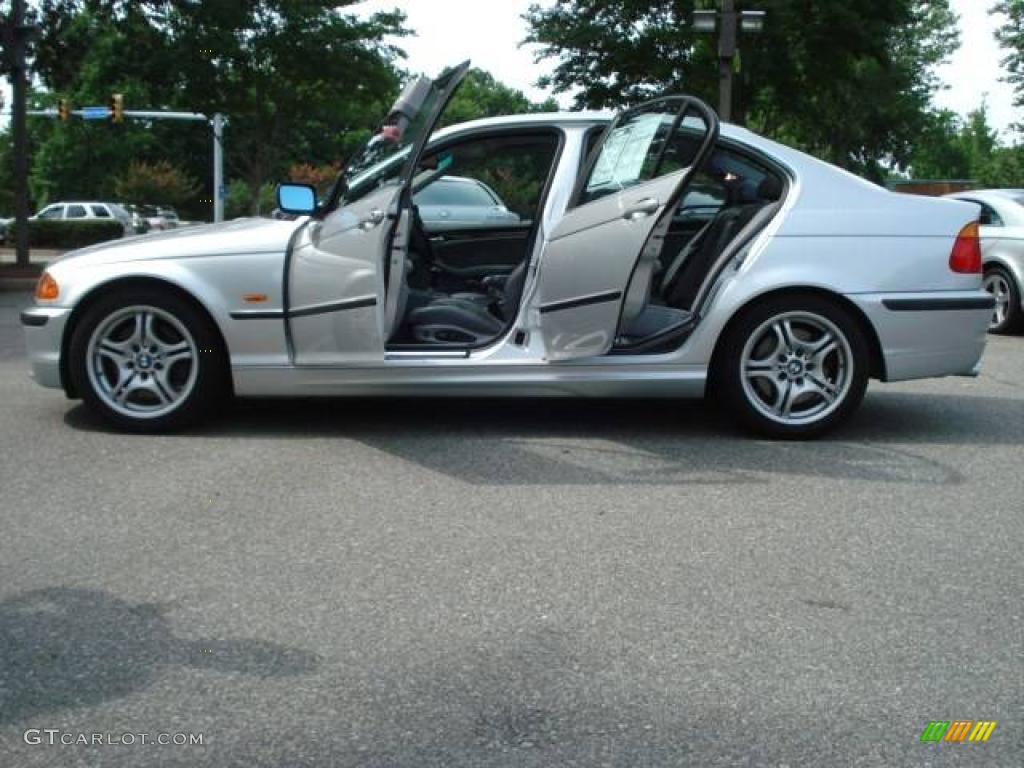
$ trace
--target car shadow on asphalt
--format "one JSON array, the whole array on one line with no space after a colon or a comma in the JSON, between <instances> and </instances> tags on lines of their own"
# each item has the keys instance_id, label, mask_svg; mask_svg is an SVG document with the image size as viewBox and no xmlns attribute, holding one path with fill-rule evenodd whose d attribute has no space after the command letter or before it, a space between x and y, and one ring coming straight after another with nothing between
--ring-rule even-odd
<instances>
[{"instance_id":1,"label":"car shadow on asphalt","mask_svg":"<svg viewBox=\"0 0 1024 768\"><path fill-rule=\"evenodd\" d=\"M814 442L775 442L747 436L716 410L700 402L663 400L357 399L242 401L216 422L182 434L187 437L274 439L337 438L356 440L385 453L469 483L492 485L573 484L767 483L776 474L896 482L955 485L965 481L958 467L933 459L912 448L934 444L1018 445L1022 426L1011 417L1021 405L1017 399L873 391L849 425L830 436ZM68 412L66 422L75 429L107 431L95 418L79 407Z\"/></svg>"},{"instance_id":2,"label":"car shadow on asphalt","mask_svg":"<svg viewBox=\"0 0 1024 768\"><path fill-rule=\"evenodd\" d=\"M266 678L307 674L316 670L321 660L316 654L253 638L191 639L177 636L165 615L170 606L149 603L133 604L105 591L85 588L53 587L24 592L0 601L0 724L23 721L62 710L92 706L146 689L169 669L187 667Z\"/></svg>"}]
</instances>

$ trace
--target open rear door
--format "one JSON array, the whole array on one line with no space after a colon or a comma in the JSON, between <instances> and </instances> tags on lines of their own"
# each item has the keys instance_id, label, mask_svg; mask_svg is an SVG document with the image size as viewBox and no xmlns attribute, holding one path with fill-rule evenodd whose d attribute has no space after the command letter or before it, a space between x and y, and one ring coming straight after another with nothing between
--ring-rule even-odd
<instances>
[{"instance_id":1,"label":"open rear door","mask_svg":"<svg viewBox=\"0 0 1024 768\"><path fill-rule=\"evenodd\" d=\"M570 209L550 235L542 252L539 277L540 323L548 360L555 361L604 355L613 345L628 284L638 266L658 260L675 209L688 184L713 149L720 127L715 113L704 103L689 96L673 96L649 102L619 115L606 132L601 144L595 149L573 197Z\"/></svg>"},{"instance_id":2,"label":"open rear door","mask_svg":"<svg viewBox=\"0 0 1024 768\"><path fill-rule=\"evenodd\" d=\"M336 205L330 203L327 214L313 219L296 234L286 266L286 325L295 364L331 365L370 360L383 360L385 345L403 319L407 291L405 272L411 223L412 188L423 152L447 104L469 69L469 61L447 70L434 81L422 77L407 86L380 130L346 169Z\"/></svg>"}]
</instances>

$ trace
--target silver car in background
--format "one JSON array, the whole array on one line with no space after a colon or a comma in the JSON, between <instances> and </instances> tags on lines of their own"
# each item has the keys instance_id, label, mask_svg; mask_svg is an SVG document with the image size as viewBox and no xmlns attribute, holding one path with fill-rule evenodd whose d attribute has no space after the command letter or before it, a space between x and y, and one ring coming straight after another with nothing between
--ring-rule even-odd
<instances>
[{"instance_id":1,"label":"silver car in background","mask_svg":"<svg viewBox=\"0 0 1024 768\"><path fill-rule=\"evenodd\" d=\"M1016 333L1024 331L1024 189L994 189L956 193L948 197L973 203L980 206L980 216L984 277L983 282L985 289L995 297L995 304L989 330L994 333Z\"/></svg>"},{"instance_id":2,"label":"silver car in background","mask_svg":"<svg viewBox=\"0 0 1024 768\"><path fill-rule=\"evenodd\" d=\"M77 251L49 265L38 283L35 304L21 314L36 382L63 390L124 431L166 431L215 414L227 396L528 396L717 397L746 427L771 437L815 437L842 423L858 408L870 378L892 381L978 373L994 299L982 289L977 204L897 195L791 148L719 121L707 104L685 95L660 98L614 115L603 113L532 114L486 119L433 131L469 66L468 61L435 79L419 78L408 85L379 129L321 204L311 186L283 183L277 192L280 209L302 217L293 221L254 218L146 236ZM416 214L415 200L449 175L485 181L522 216L502 226L439 230Z\"/></svg>"},{"instance_id":3,"label":"silver car in background","mask_svg":"<svg viewBox=\"0 0 1024 768\"><path fill-rule=\"evenodd\" d=\"M440 227L447 225L455 228L467 225L494 226L520 222L520 215L508 210L495 191L485 183L475 179L452 176L442 176L413 197L423 223L432 223Z\"/></svg>"}]
</instances>

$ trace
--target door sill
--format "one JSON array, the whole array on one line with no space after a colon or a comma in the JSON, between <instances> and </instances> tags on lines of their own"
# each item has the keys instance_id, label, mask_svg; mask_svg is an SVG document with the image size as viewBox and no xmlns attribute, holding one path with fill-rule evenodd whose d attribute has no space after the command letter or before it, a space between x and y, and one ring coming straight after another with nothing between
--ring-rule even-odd
<instances>
[{"instance_id":1,"label":"door sill","mask_svg":"<svg viewBox=\"0 0 1024 768\"><path fill-rule=\"evenodd\" d=\"M412 345L406 346L388 347L385 352L385 360L436 359L468 359L471 351L465 347L452 347L416 348Z\"/></svg>"}]
</instances>

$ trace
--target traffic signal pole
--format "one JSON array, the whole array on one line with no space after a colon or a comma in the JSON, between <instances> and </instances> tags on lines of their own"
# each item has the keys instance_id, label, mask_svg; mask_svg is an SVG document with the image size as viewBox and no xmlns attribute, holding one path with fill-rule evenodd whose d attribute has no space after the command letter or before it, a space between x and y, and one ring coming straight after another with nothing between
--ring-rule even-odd
<instances>
[{"instance_id":1,"label":"traffic signal pole","mask_svg":"<svg viewBox=\"0 0 1024 768\"><path fill-rule=\"evenodd\" d=\"M737 16L735 6L735 0L722 0L721 22L719 32L719 77L720 81L719 112L720 119L725 122L732 122L733 87L734 72L733 63L737 49Z\"/></svg>"},{"instance_id":2,"label":"traffic signal pole","mask_svg":"<svg viewBox=\"0 0 1024 768\"><path fill-rule=\"evenodd\" d=\"M214 190L213 199L214 221L219 222L223 220L224 214L224 190L223 167L223 129L225 121L223 114L215 113L211 121L213 136L213 182Z\"/></svg>"},{"instance_id":3,"label":"traffic signal pole","mask_svg":"<svg viewBox=\"0 0 1024 768\"><path fill-rule=\"evenodd\" d=\"M222 222L224 217L223 133L227 120L222 113L215 113L212 118L202 113L136 110L123 110L119 113L125 118L131 118L143 120L173 120L193 122L206 122L211 126L213 137L213 214L214 222ZM77 110L70 110L68 114L87 119L107 119L114 115L109 107L85 107ZM58 109L30 110L26 114L34 116L59 118L61 115ZM27 227L19 226L18 231L27 231Z\"/></svg>"}]
</instances>

